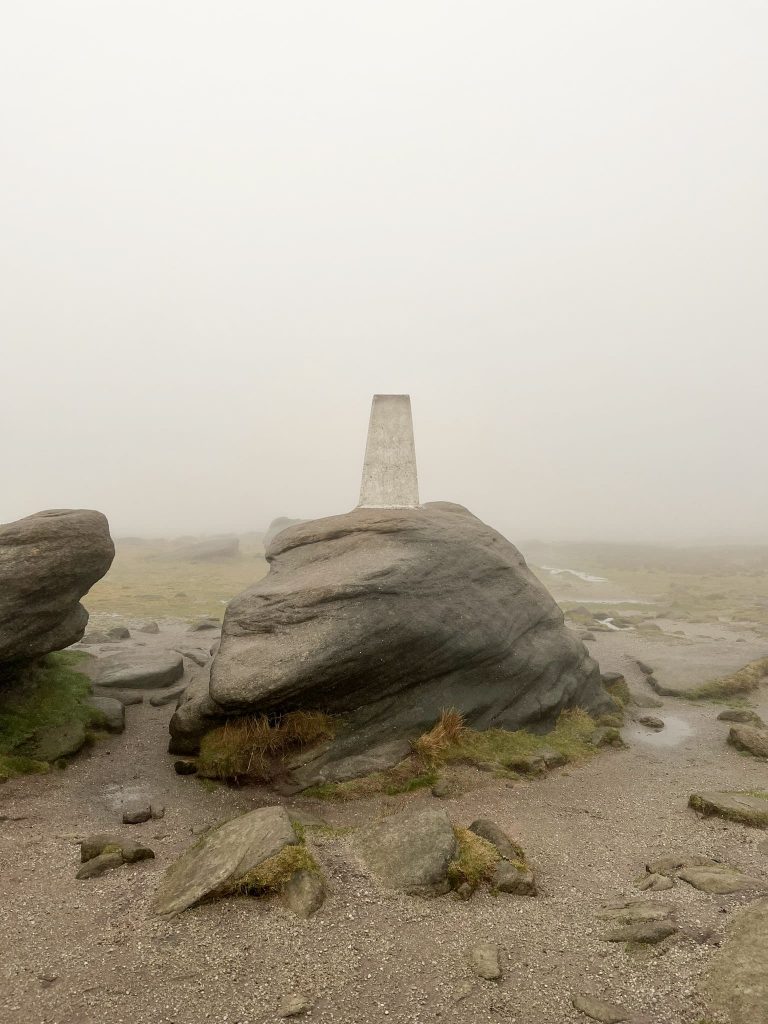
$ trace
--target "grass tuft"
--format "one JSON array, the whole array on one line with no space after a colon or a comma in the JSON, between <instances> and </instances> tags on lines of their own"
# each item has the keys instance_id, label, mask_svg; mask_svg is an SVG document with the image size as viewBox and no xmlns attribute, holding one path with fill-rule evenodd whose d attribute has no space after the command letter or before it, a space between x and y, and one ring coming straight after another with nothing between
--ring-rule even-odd
<instances>
[{"instance_id":1,"label":"grass tuft","mask_svg":"<svg viewBox=\"0 0 768 1024\"><path fill-rule=\"evenodd\" d=\"M428 763L439 761L445 750L459 742L467 731L462 714L454 708L443 709L439 719L432 729L420 736L413 744L414 753Z\"/></svg>"},{"instance_id":2,"label":"grass tuft","mask_svg":"<svg viewBox=\"0 0 768 1024\"><path fill-rule=\"evenodd\" d=\"M303 844L286 846L275 856L263 862L228 886L225 894L241 894L257 896L280 892L296 871L305 870L319 873L319 867L311 854Z\"/></svg>"},{"instance_id":3,"label":"grass tuft","mask_svg":"<svg viewBox=\"0 0 768 1024\"><path fill-rule=\"evenodd\" d=\"M453 888L457 888L464 883L468 884L473 890L483 883L490 884L497 864L501 858L498 851L490 842L467 829L456 827L454 831L459 845L459 856L448 866L448 876Z\"/></svg>"},{"instance_id":4,"label":"grass tuft","mask_svg":"<svg viewBox=\"0 0 768 1024\"><path fill-rule=\"evenodd\" d=\"M302 796L321 800L341 802L355 799L366 798L381 794L398 795L433 786L439 777L435 769L426 769L414 758L407 758L390 769L358 778L336 783L321 783L304 790Z\"/></svg>"},{"instance_id":5,"label":"grass tuft","mask_svg":"<svg viewBox=\"0 0 768 1024\"><path fill-rule=\"evenodd\" d=\"M759 688L763 679L768 675L768 657L750 663L738 671L727 676L712 680L693 689L682 691L674 695L691 700L711 700L715 701L739 699Z\"/></svg>"},{"instance_id":6,"label":"grass tuft","mask_svg":"<svg viewBox=\"0 0 768 1024\"><path fill-rule=\"evenodd\" d=\"M274 763L289 752L296 751L324 739L331 739L335 733L333 718L319 711L294 711L284 715L274 724L265 716L247 716L230 720L210 732L202 739L198 761L198 774L205 777L237 782L246 780L269 781Z\"/></svg>"}]
</instances>

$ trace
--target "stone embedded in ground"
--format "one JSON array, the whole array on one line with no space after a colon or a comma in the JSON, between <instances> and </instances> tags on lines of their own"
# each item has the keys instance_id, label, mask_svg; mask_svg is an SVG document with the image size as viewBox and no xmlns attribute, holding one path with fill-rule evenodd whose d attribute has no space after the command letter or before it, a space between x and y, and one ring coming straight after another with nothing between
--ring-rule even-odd
<instances>
[{"instance_id":1,"label":"stone embedded in ground","mask_svg":"<svg viewBox=\"0 0 768 1024\"><path fill-rule=\"evenodd\" d=\"M728 742L738 750L747 752L757 757L768 758L768 732L750 725L738 724L730 727Z\"/></svg>"},{"instance_id":2,"label":"stone embedded in ground","mask_svg":"<svg viewBox=\"0 0 768 1024\"><path fill-rule=\"evenodd\" d=\"M163 706L179 699L187 688L185 683L184 685L163 690L150 696L149 701L150 705L155 706Z\"/></svg>"},{"instance_id":3,"label":"stone embedded in ground","mask_svg":"<svg viewBox=\"0 0 768 1024\"><path fill-rule=\"evenodd\" d=\"M597 998L585 995L577 995L572 998L572 1004L577 1010L602 1024L619 1024L630 1021L632 1014L616 1004Z\"/></svg>"},{"instance_id":4,"label":"stone embedded in ground","mask_svg":"<svg viewBox=\"0 0 768 1024\"><path fill-rule=\"evenodd\" d=\"M522 774L529 775L537 775L542 774L546 771L547 767L546 763L543 757L532 754L519 754L511 756L505 763L505 767L512 771Z\"/></svg>"},{"instance_id":5,"label":"stone embedded in ground","mask_svg":"<svg viewBox=\"0 0 768 1024\"><path fill-rule=\"evenodd\" d=\"M664 728L665 723L661 718L651 715L645 715L638 717L637 721L641 724L649 728L656 730L660 730Z\"/></svg>"},{"instance_id":6,"label":"stone embedded in ground","mask_svg":"<svg viewBox=\"0 0 768 1024\"><path fill-rule=\"evenodd\" d=\"M534 751L534 756L542 759L547 769L551 769L564 766L568 761L566 755L548 746L544 746Z\"/></svg>"},{"instance_id":7,"label":"stone embedded in ground","mask_svg":"<svg viewBox=\"0 0 768 1024\"><path fill-rule=\"evenodd\" d=\"M99 512L88 510L49 510L0 526L0 564L2 568L2 587L0 591L0 664L16 666L73 644L82 638L89 615L79 601L108 570L115 555L106 518Z\"/></svg>"},{"instance_id":8,"label":"stone embedded in ground","mask_svg":"<svg viewBox=\"0 0 768 1024\"><path fill-rule=\"evenodd\" d=\"M249 812L208 831L167 870L162 880L153 905L154 913L164 916L179 913L206 897L220 894L263 862L277 855L287 846L298 845L298 840L285 809L280 806L269 806Z\"/></svg>"},{"instance_id":9,"label":"stone embedded in ground","mask_svg":"<svg viewBox=\"0 0 768 1024\"><path fill-rule=\"evenodd\" d=\"M134 799L124 803L122 814L122 821L126 824L138 824L149 820L152 816L152 811L151 804L147 801L139 799Z\"/></svg>"},{"instance_id":10,"label":"stone embedded in ground","mask_svg":"<svg viewBox=\"0 0 768 1024\"><path fill-rule=\"evenodd\" d=\"M206 651L200 649L184 648L174 648L175 651L193 662L200 667L204 667L210 660L210 654Z\"/></svg>"},{"instance_id":11,"label":"stone embedded in ground","mask_svg":"<svg viewBox=\"0 0 768 1024\"><path fill-rule=\"evenodd\" d=\"M592 746L599 747L607 746L620 747L624 747L625 745L618 728L611 726L603 726L594 730L589 738L589 742Z\"/></svg>"},{"instance_id":12,"label":"stone embedded in ground","mask_svg":"<svg viewBox=\"0 0 768 1024\"><path fill-rule=\"evenodd\" d=\"M491 884L493 888L501 892L520 895L537 896L537 890L534 873L531 868L526 865L501 859L496 866Z\"/></svg>"},{"instance_id":13,"label":"stone embedded in ground","mask_svg":"<svg viewBox=\"0 0 768 1024\"><path fill-rule=\"evenodd\" d=\"M213 617L204 617L197 620L190 625L187 632L197 632L220 629L222 624L219 620Z\"/></svg>"},{"instance_id":14,"label":"stone embedded in ground","mask_svg":"<svg viewBox=\"0 0 768 1024\"><path fill-rule=\"evenodd\" d=\"M652 675L654 671L651 667L641 660L637 659L636 663L641 672L647 676Z\"/></svg>"},{"instance_id":15,"label":"stone embedded in ground","mask_svg":"<svg viewBox=\"0 0 768 1024\"><path fill-rule=\"evenodd\" d=\"M197 771L197 766L195 761L185 760L178 760L174 762L174 769L177 775L194 775Z\"/></svg>"},{"instance_id":16,"label":"stone embedded in ground","mask_svg":"<svg viewBox=\"0 0 768 1024\"><path fill-rule=\"evenodd\" d=\"M278 1009L278 1017L283 1018L288 1018L302 1015L312 1008L312 1001L304 995L296 993L297 994L289 994L282 997Z\"/></svg>"},{"instance_id":17,"label":"stone embedded in ground","mask_svg":"<svg viewBox=\"0 0 768 1024\"><path fill-rule=\"evenodd\" d=\"M119 852L124 862L133 863L140 860L154 858L154 853L150 848L112 833L99 833L88 837L81 842L81 861L84 863L106 852Z\"/></svg>"},{"instance_id":18,"label":"stone embedded in ground","mask_svg":"<svg viewBox=\"0 0 768 1024\"><path fill-rule=\"evenodd\" d=\"M430 895L442 894L449 890L448 869L450 864L458 855L458 843L448 815L442 807L430 806L415 809L409 808L404 811L386 818L366 830L357 840L356 849L366 866L386 887L403 891L411 894Z\"/></svg>"},{"instance_id":19,"label":"stone embedded in ground","mask_svg":"<svg viewBox=\"0 0 768 1024\"><path fill-rule=\"evenodd\" d=\"M725 941L709 963L703 993L709 1006L723 1014L730 1024L768 1024L768 898L752 905L735 915L728 930Z\"/></svg>"},{"instance_id":20,"label":"stone embedded in ground","mask_svg":"<svg viewBox=\"0 0 768 1024\"><path fill-rule=\"evenodd\" d=\"M160 630L158 623L154 621L150 621L139 627L138 626L138 631L143 633L150 634L159 634Z\"/></svg>"},{"instance_id":21,"label":"stone embedded in ground","mask_svg":"<svg viewBox=\"0 0 768 1024\"><path fill-rule=\"evenodd\" d=\"M325 886L322 877L319 872L305 869L301 869L293 874L285 885L282 892L282 898L287 908L301 918L307 918L314 914L324 902L325 896Z\"/></svg>"},{"instance_id":22,"label":"stone embedded in ground","mask_svg":"<svg viewBox=\"0 0 768 1024\"><path fill-rule=\"evenodd\" d=\"M683 852L663 855L647 863L645 868L649 873L672 877L676 875L679 870L690 867L716 865L720 862L702 855Z\"/></svg>"},{"instance_id":23,"label":"stone embedded in ground","mask_svg":"<svg viewBox=\"0 0 768 1024\"><path fill-rule=\"evenodd\" d=\"M81 880L99 876L107 871L121 866L124 862L122 855L119 851L112 851L102 853L94 857L83 863L76 873L76 878Z\"/></svg>"},{"instance_id":24,"label":"stone embedded in ground","mask_svg":"<svg viewBox=\"0 0 768 1024\"><path fill-rule=\"evenodd\" d=\"M652 921L640 921L615 928L603 936L605 941L614 942L628 942L646 944L654 944L662 941L677 931L676 926L667 920L654 920Z\"/></svg>"},{"instance_id":25,"label":"stone embedded in ground","mask_svg":"<svg viewBox=\"0 0 768 1024\"><path fill-rule=\"evenodd\" d=\"M706 816L717 816L758 828L768 828L768 793L765 798L749 794L724 791L705 791L691 794L688 806Z\"/></svg>"},{"instance_id":26,"label":"stone embedded in ground","mask_svg":"<svg viewBox=\"0 0 768 1024\"><path fill-rule=\"evenodd\" d=\"M768 882L742 873L727 865L713 865L709 866L688 867L678 872L678 877L701 891L714 894L729 894L737 892L742 892L768 890Z\"/></svg>"},{"instance_id":27,"label":"stone embedded in ground","mask_svg":"<svg viewBox=\"0 0 768 1024\"><path fill-rule=\"evenodd\" d=\"M489 942L479 942L470 949L470 963L475 974L485 980L498 980L501 976L501 970L499 960L499 948L496 944Z\"/></svg>"},{"instance_id":28,"label":"stone embedded in ground","mask_svg":"<svg viewBox=\"0 0 768 1024\"><path fill-rule=\"evenodd\" d=\"M42 727L36 731L33 738L25 744L25 753L38 760L52 763L62 758L66 758L78 752L83 746L87 739L86 723L75 719L62 723Z\"/></svg>"},{"instance_id":29,"label":"stone embedded in ground","mask_svg":"<svg viewBox=\"0 0 768 1024\"><path fill-rule=\"evenodd\" d=\"M673 904L639 898L609 902L598 915L604 920L629 924L655 922L668 919L674 911Z\"/></svg>"},{"instance_id":30,"label":"stone embedded in ground","mask_svg":"<svg viewBox=\"0 0 768 1024\"><path fill-rule=\"evenodd\" d=\"M651 873L647 873L635 879L635 884L637 888L643 891L663 891L673 887L673 880L669 877L663 874Z\"/></svg>"},{"instance_id":31,"label":"stone embedded in ground","mask_svg":"<svg viewBox=\"0 0 768 1024\"><path fill-rule=\"evenodd\" d=\"M117 641L130 638L131 634L128 628L123 626L116 626L107 630L106 635L110 641Z\"/></svg>"},{"instance_id":32,"label":"stone embedded in ground","mask_svg":"<svg viewBox=\"0 0 768 1024\"><path fill-rule=\"evenodd\" d=\"M510 838L504 830L490 819L478 818L469 827L469 831L486 840L494 846L502 858L511 861L523 861L525 856L522 848Z\"/></svg>"},{"instance_id":33,"label":"stone embedded in ground","mask_svg":"<svg viewBox=\"0 0 768 1024\"><path fill-rule=\"evenodd\" d=\"M752 710L737 708L728 708L718 714L717 719L722 721L726 721L752 725L758 728L765 728L765 724L758 714Z\"/></svg>"},{"instance_id":34,"label":"stone embedded in ground","mask_svg":"<svg viewBox=\"0 0 768 1024\"><path fill-rule=\"evenodd\" d=\"M212 662L208 706L199 694L198 741L215 715L262 714L303 707L338 715L338 733L332 742L302 754L302 764L291 771L299 786L339 780L360 771L355 758L386 746L395 760L399 752L394 740L408 742L433 726L446 706L456 707L471 728L518 728L530 722L553 723L563 709L580 706L597 715L614 707L587 649L564 625L562 612L510 543L460 506L437 502L414 509L358 508L348 514L302 524L281 532L269 547L270 574L234 599L227 608L219 651ZM170 723L174 742L180 733L189 753L196 705L188 701Z\"/></svg>"},{"instance_id":35,"label":"stone embedded in ground","mask_svg":"<svg viewBox=\"0 0 768 1024\"><path fill-rule=\"evenodd\" d=\"M178 653L165 651L143 652L113 655L99 659L94 671L93 681L97 686L133 689L156 689L168 687L182 677L184 672L183 658Z\"/></svg>"},{"instance_id":36,"label":"stone embedded in ground","mask_svg":"<svg viewBox=\"0 0 768 1024\"><path fill-rule=\"evenodd\" d=\"M100 720L96 725L103 726L108 731L114 733L122 733L125 728L125 708L123 703L112 697L94 694L89 697L89 704L98 712Z\"/></svg>"},{"instance_id":37,"label":"stone embedded in ground","mask_svg":"<svg viewBox=\"0 0 768 1024\"><path fill-rule=\"evenodd\" d=\"M444 798L450 795L452 787L448 779L438 779L436 783L431 788L432 795L437 798Z\"/></svg>"}]
</instances>

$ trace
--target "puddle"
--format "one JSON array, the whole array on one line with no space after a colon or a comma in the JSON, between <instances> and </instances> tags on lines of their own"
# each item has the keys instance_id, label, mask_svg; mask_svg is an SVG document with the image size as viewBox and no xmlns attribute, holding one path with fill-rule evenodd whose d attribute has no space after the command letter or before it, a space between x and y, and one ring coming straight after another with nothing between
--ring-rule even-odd
<instances>
[{"instance_id":1,"label":"puddle","mask_svg":"<svg viewBox=\"0 0 768 1024\"><path fill-rule=\"evenodd\" d=\"M695 731L691 725L683 719L673 716L664 716L660 715L665 723L664 729L656 731L640 724L634 723L627 727L623 731L628 743L641 743L649 746L660 747L674 747L680 745L689 737L693 735Z\"/></svg>"}]
</instances>

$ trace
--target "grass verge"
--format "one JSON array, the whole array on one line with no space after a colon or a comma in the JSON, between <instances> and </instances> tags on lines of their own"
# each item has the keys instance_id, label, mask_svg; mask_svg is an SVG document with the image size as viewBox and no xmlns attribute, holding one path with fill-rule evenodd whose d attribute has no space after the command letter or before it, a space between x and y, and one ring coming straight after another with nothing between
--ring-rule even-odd
<instances>
[{"instance_id":1,"label":"grass verge","mask_svg":"<svg viewBox=\"0 0 768 1024\"><path fill-rule=\"evenodd\" d=\"M763 658L749 664L732 674L713 680L693 689L678 692L673 695L689 700L732 701L744 698L759 687L768 674L768 658Z\"/></svg>"}]
</instances>

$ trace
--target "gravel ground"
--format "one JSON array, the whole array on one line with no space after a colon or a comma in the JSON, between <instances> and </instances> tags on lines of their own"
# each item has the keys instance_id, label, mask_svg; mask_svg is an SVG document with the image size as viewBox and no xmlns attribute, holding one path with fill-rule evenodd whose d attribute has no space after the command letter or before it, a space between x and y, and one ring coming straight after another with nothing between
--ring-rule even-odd
<instances>
[{"instance_id":1,"label":"gravel ground","mask_svg":"<svg viewBox=\"0 0 768 1024\"><path fill-rule=\"evenodd\" d=\"M537 898L476 894L467 903L448 896L426 901L385 892L363 873L352 851L354 835L330 836L309 831L309 841L328 875L330 892L323 909L307 922L294 917L274 900L235 898L198 907L169 922L151 918L148 907L162 871L194 841L195 832L228 816L280 800L264 789L208 789L193 777L178 777L165 750L171 707L128 706L126 733L103 740L61 772L12 780L0 792L0 898L4 912L0 928L0 1019L6 1024L200 1024L255 1024L278 1020L278 1005L285 994L302 993L314 1004L304 1019L320 1022L514 1022L518 1024L562 1024L588 1020L570 1006L572 994L590 994L618 1002L657 1024L696 1024L707 1014L697 997L698 983L733 912L751 896L706 896L683 883L649 898L674 903L682 932L658 946L634 951L601 940L600 905L610 898L639 895L631 884L649 857L681 850L720 857L756 875L768 876L767 833L712 819L700 820L685 806L690 791L701 788L768 789L766 765L726 747L727 724L715 721L719 708L666 699L658 714L669 723L659 735L634 724L624 731L630 748L609 751L587 764L554 771L543 779L511 785L471 769L460 770L461 796L443 801L455 823L467 825L477 816L491 817L523 845L536 869L541 892ZM152 846L157 857L86 881L75 880L81 836L115 828ZM425 793L335 805L297 798L278 801L320 815L335 826L361 826L408 803L434 800ZM604 670L624 669L638 693L644 686L630 659L649 643L631 634L601 634L593 646ZM114 795L127 788L148 790L167 806L165 818L133 826L120 826ZM480 939L499 943L503 973L499 982L480 981L470 970L467 950ZM175 634L164 625L163 634L141 637L146 644L210 645L211 634Z\"/></svg>"}]
</instances>

